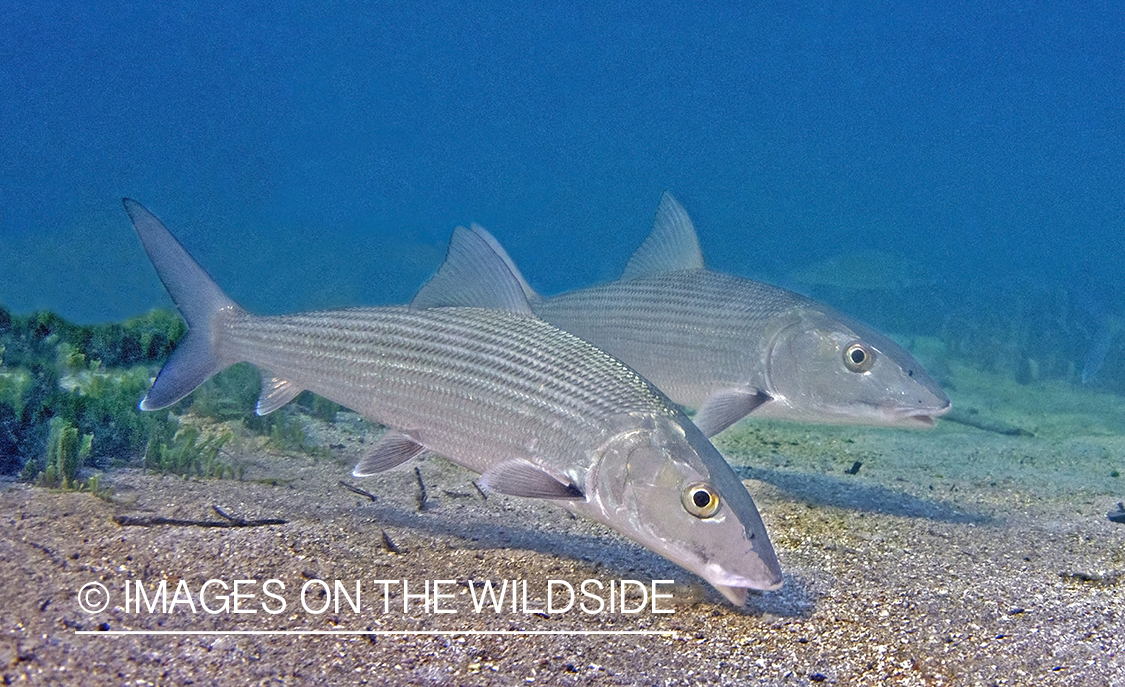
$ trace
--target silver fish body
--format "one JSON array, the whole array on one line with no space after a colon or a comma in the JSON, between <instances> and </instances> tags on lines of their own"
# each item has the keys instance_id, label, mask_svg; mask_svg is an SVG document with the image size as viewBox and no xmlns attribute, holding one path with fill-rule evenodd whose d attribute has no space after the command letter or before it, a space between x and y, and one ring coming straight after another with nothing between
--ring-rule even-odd
<instances>
[{"instance_id":1,"label":"silver fish body","mask_svg":"<svg viewBox=\"0 0 1125 687\"><path fill-rule=\"evenodd\" d=\"M813 422L928 427L951 407L947 395L908 352L879 332L816 301L779 287L705 269L694 228L686 212L669 194L664 193L651 234L633 256L620 280L547 298L539 297L527 284L501 246L481 228L474 227L516 274L537 315L592 343L630 365L678 403L698 409L694 422L710 437L747 415Z\"/></svg>"},{"instance_id":2,"label":"silver fish body","mask_svg":"<svg viewBox=\"0 0 1125 687\"><path fill-rule=\"evenodd\" d=\"M262 317L241 313L224 314L215 324L216 351L228 362L247 361L297 387L307 389L403 433L421 445L481 474L500 459L528 459L562 473L589 461L589 449L603 441L609 418L620 415L668 415L670 404L643 379L613 357L539 319L495 310L458 307L416 310L406 307L363 308Z\"/></svg>"},{"instance_id":3,"label":"silver fish body","mask_svg":"<svg viewBox=\"0 0 1125 687\"><path fill-rule=\"evenodd\" d=\"M706 411L710 402L727 395L735 405L742 399L754 416L816 422L928 427L949 408L949 399L909 353L880 333L817 302L781 288L705 269L690 269L651 275L589 288L532 303L537 315L621 358L677 402ZM727 414L712 426L705 415L697 420L712 435L741 418ZM849 365L845 358L850 348L869 360L871 365Z\"/></svg>"},{"instance_id":4,"label":"silver fish body","mask_svg":"<svg viewBox=\"0 0 1125 687\"><path fill-rule=\"evenodd\" d=\"M747 589L776 589L782 583L780 568L757 510L744 486L706 438L674 404L635 371L594 346L531 315L518 284L498 256L491 266L493 275L506 275L510 283L472 287L470 301L509 301L509 309L419 306L444 300L445 285L430 282L411 307L362 308L267 317L248 314L227 298L154 216L138 204L126 200L126 207L149 255L190 327L141 405L142 409L166 408L230 363L249 361L264 371L259 413L271 412L306 388L391 428L354 472L360 476L392 467L428 449L482 475L481 485L503 493L547 499L608 526L703 577L737 605L745 601ZM470 232L458 230L450 249L482 247Z\"/></svg>"}]
</instances>

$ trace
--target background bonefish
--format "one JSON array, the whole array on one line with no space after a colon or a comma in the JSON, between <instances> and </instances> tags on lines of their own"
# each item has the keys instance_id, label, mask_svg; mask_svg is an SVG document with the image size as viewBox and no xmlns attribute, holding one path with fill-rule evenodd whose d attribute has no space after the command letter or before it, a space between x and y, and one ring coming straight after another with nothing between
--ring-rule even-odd
<instances>
[{"instance_id":1,"label":"background bonefish","mask_svg":"<svg viewBox=\"0 0 1125 687\"><path fill-rule=\"evenodd\" d=\"M828 306L782 288L706 269L692 222L683 207L666 191L658 207L651 234L632 256L619 281L541 299L526 283L499 243L479 226L473 229L499 253L519 280L537 315L617 356L658 386L676 402L699 409L693 420L710 437L747 415L815 422L928 427L951 407L948 397L910 354L887 337Z\"/></svg>"},{"instance_id":2,"label":"background bonefish","mask_svg":"<svg viewBox=\"0 0 1125 687\"><path fill-rule=\"evenodd\" d=\"M722 457L685 415L658 390L620 361L534 316L513 273L491 247L472 232L459 228L452 237L446 267L421 289L410 307L366 308L271 317L252 316L230 300L153 215L135 201L123 201L148 254L190 327L141 404L142 409L163 408L179 400L216 372L243 360L263 369L263 390L257 406L260 415L278 409L306 388L391 428L352 473L360 477L398 465L428 449L481 474L481 485L511 495L554 500L574 512L603 523L706 579L732 602L743 605L748 589L777 589L782 583L780 567L752 498ZM473 272L457 272L455 265L474 265Z\"/></svg>"}]
</instances>

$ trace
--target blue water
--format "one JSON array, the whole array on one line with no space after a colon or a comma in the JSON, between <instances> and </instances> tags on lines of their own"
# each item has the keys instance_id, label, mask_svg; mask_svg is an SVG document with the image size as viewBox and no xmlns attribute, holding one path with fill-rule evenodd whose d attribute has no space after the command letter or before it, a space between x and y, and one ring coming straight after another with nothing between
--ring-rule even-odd
<instances>
[{"instance_id":1,"label":"blue water","mask_svg":"<svg viewBox=\"0 0 1125 687\"><path fill-rule=\"evenodd\" d=\"M1080 272L1118 283L1125 250L1125 12L1115 3L994 2L954 3L771 3L733 8L734 3L568 3L552 9L525 2L447 3L110 3L99 0L47 8L41 3L9 3L0 16L0 302L20 313L47 307L81 323L119 319L168 302L119 207L122 195L138 199L161 217L235 299L257 312L406 301L438 264L451 228L474 220L494 231L538 289L549 294L615 277L646 232L662 189L672 190L693 216L711 267L780 282L790 270L840 253L876 247L928 265L939 278L928 293L895 297L901 310L926 315L896 323L858 297L835 294L836 306L895 330L926 330L992 307L991 318L1022 317L1059 327L1058 346L1074 345L1079 368L1097 325L1073 306L1072 277Z\"/></svg>"}]
</instances>

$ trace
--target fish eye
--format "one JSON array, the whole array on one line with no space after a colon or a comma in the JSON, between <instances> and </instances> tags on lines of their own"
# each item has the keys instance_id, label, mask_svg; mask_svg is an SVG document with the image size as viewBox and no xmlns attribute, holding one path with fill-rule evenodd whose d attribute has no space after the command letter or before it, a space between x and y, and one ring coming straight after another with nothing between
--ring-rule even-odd
<instances>
[{"instance_id":1,"label":"fish eye","mask_svg":"<svg viewBox=\"0 0 1125 687\"><path fill-rule=\"evenodd\" d=\"M683 505L689 513L698 518L705 519L714 516L718 511L721 503L718 493L709 485L705 483L693 483L684 489L682 497Z\"/></svg>"},{"instance_id":2,"label":"fish eye","mask_svg":"<svg viewBox=\"0 0 1125 687\"><path fill-rule=\"evenodd\" d=\"M854 372L860 373L869 371L873 366L875 358L874 351L866 345L860 342L854 342L847 347L844 352L843 359L845 366L850 370Z\"/></svg>"}]
</instances>

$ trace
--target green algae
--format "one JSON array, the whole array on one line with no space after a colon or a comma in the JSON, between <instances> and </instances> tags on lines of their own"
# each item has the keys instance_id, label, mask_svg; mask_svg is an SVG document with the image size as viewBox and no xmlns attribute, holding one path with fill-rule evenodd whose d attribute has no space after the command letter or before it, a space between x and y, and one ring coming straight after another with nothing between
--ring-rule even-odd
<instances>
[{"instance_id":1,"label":"green algae","mask_svg":"<svg viewBox=\"0 0 1125 687\"><path fill-rule=\"evenodd\" d=\"M169 409L141 412L137 406L187 327L175 312L159 309L121 323L86 326L75 325L47 311L16 317L0 307L0 474L19 475L25 480L50 488L89 489L102 495L108 492L95 475L81 479L79 473L132 465L156 472L203 478L241 478L241 469L222 458L222 448L232 437L230 423L240 424L249 432L268 437L267 443L273 450L323 457L329 452L311 440L298 413L333 422L340 405L306 392L289 408L263 417L253 413L261 384L259 371L245 362L226 369ZM196 418L190 423L179 422L185 414ZM216 433L211 425L228 425Z\"/></svg>"},{"instance_id":2,"label":"green algae","mask_svg":"<svg viewBox=\"0 0 1125 687\"><path fill-rule=\"evenodd\" d=\"M44 470L37 474L37 482L42 486L60 488L67 490L76 489L79 485L78 470L91 455L93 435L85 434L79 435L79 429L63 418L57 416L51 420Z\"/></svg>"},{"instance_id":3,"label":"green algae","mask_svg":"<svg viewBox=\"0 0 1125 687\"><path fill-rule=\"evenodd\" d=\"M241 471L219 457L221 449L233 437L229 431L205 436L199 428L192 425L184 425L176 430L171 441L157 441L150 444L144 455L144 466L146 470L186 477L215 478L242 478Z\"/></svg>"}]
</instances>

